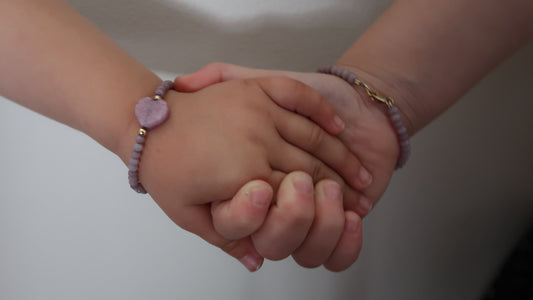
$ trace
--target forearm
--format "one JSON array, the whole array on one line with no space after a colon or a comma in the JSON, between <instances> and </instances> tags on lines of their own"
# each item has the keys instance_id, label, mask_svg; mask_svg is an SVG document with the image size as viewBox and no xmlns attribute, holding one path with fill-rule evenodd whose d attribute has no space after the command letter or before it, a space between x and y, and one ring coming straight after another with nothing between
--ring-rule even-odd
<instances>
[{"instance_id":1,"label":"forearm","mask_svg":"<svg viewBox=\"0 0 533 300\"><path fill-rule=\"evenodd\" d=\"M500 1L496 0L452 0L444 1L422 0L397 0L339 60L338 64L354 68L361 71L363 76L379 90L395 98L407 121L408 130L413 134L423 127L450 106L488 72L523 45L533 36L533 1L525 0Z\"/></svg>"},{"instance_id":2,"label":"forearm","mask_svg":"<svg viewBox=\"0 0 533 300\"><path fill-rule=\"evenodd\" d=\"M62 0L26 0L8 1L0 1L0 37L3 43L0 52L0 94L35 111L86 133L107 148L118 154L121 138L134 120L133 108L137 100L144 96L150 96L160 81L158 77L125 52L110 39Z\"/></svg>"}]
</instances>

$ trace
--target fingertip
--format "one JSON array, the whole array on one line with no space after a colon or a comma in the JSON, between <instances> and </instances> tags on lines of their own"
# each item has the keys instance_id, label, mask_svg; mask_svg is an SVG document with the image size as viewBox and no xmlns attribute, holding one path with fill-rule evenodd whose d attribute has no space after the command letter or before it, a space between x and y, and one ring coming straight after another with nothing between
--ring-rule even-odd
<instances>
[{"instance_id":1,"label":"fingertip","mask_svg":"<svg viewBox=\"0 0 533 300\"><path fill-rule=\"evenodd\" d=\"M239 259L241 263L247 270L251 272L255 272L260 269L264 261L264 259L260 254L255 251L251 253L250 253Z\"/></svg>"},{"instance_id":2,"label":"fingertip","mask_svg":"<svg viewBox=\"0 0 533 300\"><path fill-rule=\"evenodd\" d=\"M345 224L344 231L350 235L354 235L358 234L361 226L361 218L355 213L351 211L346 211L345 214Z\"/></svg>"},{"instance_id":3,"label":"fingertip","mask_svg":"<svg viewBox=\"0 0 533 300\"><path fill-rule=\"evenodd\" d=\"M218 245L218 247L229 255L235 258L250 272L254 272L260 269L264 261L264 257L259 254L254 245L250 237L238 240L226 240Z\"/></svg>"},{"instance_id":4,"label":"fingertip","mask_svg":"<svg viewBox=\"0 0 533 300\"><path fill-rule=\"evenodd\" d=\"M345 211L345 223L343 232L339 241L335 249L329 259L324 265L325 268L334 272L339 272L347 269L358 259L362 246L362 222L360 217L355 213L351 211Z\"/></svg>"},{"instance_id":5,"label":"fingertip","mask_svg":"<svg viewBox=\"0 0 533 300\"><path fill-rule=\"evenodd\" d=\"M223 76L224 71L228 66L222 63L211 63L192 73L184 75L177 77L174 81L174 87L177 91L184 92L194 92L214 84L224 81Z\"/></svg>"},{"instance_id":6,"label":"fingertip","mask_svg":"<svg viewBox=\"0 0 533 300\"><path fill-rule=\"evenodd\" d=\"M345 123L337 114L333 117L332 124L332 131L329 133L336 135L336 134L340 134L345 128Z\"/></svg>"},{"instance_id":7,"label":"fingertip","mask_svg":"<svg viewBox=\"0 0 533 300\"><path fill-rule=\"evenodd\" d=\"M269 184L261 180L257 180L248 183L244 186L241 189L231 200L214 202L211 207L214 226L217 232L226 238L231 239L239 239L254 233L263 223L266 216L273 197L273 191Z\"/></svg>"},{"instance_id":8,"label":"fingertip","mask_svg":"<svg viewBox=\"0 0 533 300\"><path fill-rule=\"evenodd\" d=\"M366 217L372 210L373 208L373 204L368 197L367 197L363 195L359 198L359 201L355 209L355 211L358 215L362 217Z\"/></svg>"},{"instance_id":9,"label":"fingertip","mask_svg":"<svg viewBox=\"0 0 533 300\"><path fill-rule=\"evenodd\" d=\"M194 75L194 72L193 74L189 74L176 77L174 80L174 89L179 92L191 92L192 90L190 86L190 77L191 79Z\"/></svg>"}]
</instances>

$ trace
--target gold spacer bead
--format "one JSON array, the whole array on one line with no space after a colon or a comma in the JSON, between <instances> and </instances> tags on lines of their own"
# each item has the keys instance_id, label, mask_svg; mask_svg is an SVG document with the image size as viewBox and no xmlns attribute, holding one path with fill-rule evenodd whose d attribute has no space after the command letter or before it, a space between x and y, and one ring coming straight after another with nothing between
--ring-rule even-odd
<instances>
[{"instance_id":1,"label":"gold spacer bead","mask_svg":"<svg viewBox=\"0 0 533 300\"><path fill-rule=\"evenodd\" d=\"M147 135L147 130L142 128L140 130L139 128L138 134L139 136L143 136L143 137Z\"/></svg>"},{"instance_id":2,"label":"gold spacer bead","mask_svg":"<svg viewBox=\"0 0 533 300\"><path fill-rule=\"evenodd\" d=\"M162 96L156 95L152 98L155 100L161 100L164 98L160 97Z\"/></svg>"}]
</instances>

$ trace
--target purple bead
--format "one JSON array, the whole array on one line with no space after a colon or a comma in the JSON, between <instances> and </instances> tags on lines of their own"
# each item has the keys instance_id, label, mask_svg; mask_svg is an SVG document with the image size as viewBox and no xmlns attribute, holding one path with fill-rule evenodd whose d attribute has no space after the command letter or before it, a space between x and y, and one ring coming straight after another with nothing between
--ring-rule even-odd
<instances>
[{"instance_id":1,"label":"purple bead","mask_svg":"<svg viewBox=\"0 0 533 300\"><path fill-rule=\"evenodd\" d=\"M138 183L138 179L136 178L129 178L129 183L131 187L133 187L137 185Z\"/></svg>"},{"instance_id":2,"label":"purple bead","mask_svg":"<svg viewBox=\"0 0 533 300\"><path fill-rule=\"evenodd\" d=\"M390 117L390 118L393 122L397 121L401 121L401 117L400 114L399 114L395 113L397 114L392 114Z\"/></svg>"},{"instance_id":3,"label":"purple bead","mask_svg":"<svg viewBox=\"0 0 533 300\"><path fill-rule=\"evenodd\" d=\"M330 70L331 70L331 73L335 75L340 76L341 72L342 74L342 69L339 67L335 65L333 65Z\"/></svg>"},{"instance_id":4,"label":"purple bead","mask_svg":"<svg viewBox=\"0 0 533 300\"><path fill-rule=\"evenodd\" d=\"M136 151L132 151L131 158L139 158L141 155L141 153Z\"/></svg>"},{"instance_id":5,"label":"purple bead","mask_svg":"<svg viewBox=\"0 0 533 300\"><path fill-rule=\"evenodd\" d=\"M164 97L164 96L169 89L173 87L173 81L167 80L165 81L163 81L156 89L154 93L156 95L161 96L159 97Z\"/></svg>"},{"instance_id":6,"label":"purple bead","mask_svg":"<svg viewBox=\"0 0 533 300\"><path fill-rule=\"evenodd\" d=\"M135 114L138 120L142 127L148 129L152 129L158 126L167 120L169 113L169 109L167 103L163 100L154 100L150 97L146 97L139 100L135 108Z\"/></svg>"},{"instance_id":7,"label":"purple bead","mask_svg":"<svg viewBox=\"0 0 533 300\"><path fill-rule=\"evenodd\" d=\"M130 158L129 163L131 165L137 165L139 164L139 160L134 158Z\"/></svg>"},{"instance_id":8,"label":"purple bead","mask_svg":"<svg viewBox=\"0 0 533 300\"><path fill-rule=\"evenodd\" d=\"M133 151L140 152L143 150L143 145L141 144L134 144L133 148L135 150Z\"/></svg>"},{"instance_id":9,"label":"purple bead","mask_svg":"<svg viewBox=\"0 0 533 300\"><path fill-rule=\"evenodd\" d=\"M403 126L403 122L402 124L401 120L397 120L399 121L393 121L393 123L392 123L395 128L398 128Z\"/></svg>"},{"instance_id":10,"label":"purple bead","mask_svg":"<svg viewBox=\"0 0 533 300\"><path fill-rule=\"evenodd\" d=\"M136 135L136 142L140 144L143 144L145 141L145 137L143 136L138 135L137 137Z\"/></svg>"},{"instance_id":11,"label":"purple bead","mask_svg":"<svg viewBox=\"0 0 533 300\"><path fill-rule=\"evenodd\" d=\"M349 75L352 73L345 69L341 72L341 76L345 81L349 81Z\"/></svg>"},{"instance_id":12,"label":"purple bead","mask_svg":"<svg viewBox=\"0 0 533 300\"><path fill-rule=\"evenodd\" d=\"M400 127L402 128L397 128L397 134L400 135L405 134L407 133L407 129L404 127Z\"/></svg>"},{"instance_id":13,"label":"purple bead","mask_svg":"<svg viewBox=\"0 0 533 300\"><path fill-rule=\"evenodd\" d=\"M357 76L355 74L351 73L348 77L348 81L349 83L353 83L357 80Z\"/></svg>"},{"instance_id":14,"label":"purple bead","mask_svg":"<svg viewBox=\"0 0 533 300\"><path fill-rule=\"evenodd\" d=\"M128 169L131 171L137 171L138 169L138 165L130 165L132 164L128 165Z\"/></svg>"}]
</instances>

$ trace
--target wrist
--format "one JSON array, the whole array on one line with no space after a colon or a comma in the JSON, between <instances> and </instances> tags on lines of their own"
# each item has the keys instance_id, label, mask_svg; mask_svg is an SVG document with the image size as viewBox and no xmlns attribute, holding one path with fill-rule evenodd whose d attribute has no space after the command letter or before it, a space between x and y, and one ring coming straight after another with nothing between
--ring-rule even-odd
<instances>
[{"instance_id":1,"label":"wrist","mask_svg":"<svg viewBox=\"0 0 533 300\"><path fill-rule=\"evenodd\" d=\"M417 97L415 95L415 90L412 83L408 80L392 74L385 74L380 70L373 70L370 68L365 68L344 62L342 59L335 64L348 70L353 73L364 82L381 93L390 97L394 100L394 105L398 107L403 123L407 130L409 136L412 136L421 128L417 121L416 112L410 102ZM363 89L356 89L362 98L367 98L369 97ZM381 104L374 101L370 101L373 106L379 107L382 112L386 113Z\"/></svg>"},{"instance_id":2,"label":"wrist","mask_svg":"<svg viewBox=\"0 0 533 300\"><path fill-rule=\"evenodd\" d=\"M163 81L151 72L133 79L121 80L116 83L115 89L109 89L110 94L106 97L109 101L106 107L98 109L92 109L84 115L85 119L90 121L82 123L82 131L106 148L115 154L127 165L136 134L138 133L140 126L135 116L135 105L142 97L151 97L156 87Z\"/></svg>"},{"instance_id":3,"label":"wrist","mask_svg":"<svg viewBox=\"0 0 533 300\"><path fill-rule=\"evenodd\" d=\"M378 118L384 119L385 115L388 120L385 125L390 133L394 133L398 139L399 153L396 165L396 169L403 167L407 161L410 155L411 149L409 138L409 133L402 120L401 113L391 97L383 94L367 83L359 76L355 74L352 70L338 66L326 66L319 69L318 72L337 76L352 86L359 94L358 98L367 100L363 102L371 114ZM377 108L376 104L381 106L381 108ZM364 89L364 94L360 92Z\"/></svg>"}]
</instances>

